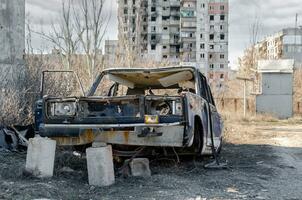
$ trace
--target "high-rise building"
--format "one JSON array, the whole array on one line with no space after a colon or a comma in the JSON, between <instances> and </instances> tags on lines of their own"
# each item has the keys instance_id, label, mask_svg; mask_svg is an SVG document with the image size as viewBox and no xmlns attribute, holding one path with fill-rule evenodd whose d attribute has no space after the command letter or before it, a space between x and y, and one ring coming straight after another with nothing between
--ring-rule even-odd
<instances>
[{"instance_id":1,"label":"high-rise building","mask_svg":"<svg viewBox=\"0 0 302 200\"><path fill-rule=\"evenodd\" d=\"M146 0L142 1L134 0L119 0L119 40L123 40L127 38L133 49L136 49L140 56L144 58L150 58L158 62L183 63L191 63L198 66L212 79L217 79L221 81L227 78L228 68L228 0Z\"/></svg>"},{"instance_id":2,"label":"high-rise building","mask_svg":"<svg viewBox=\"0 0 302 200\"><path fill-rule=\"evenodd\" d=\"M148 10L147 12L148 6L148 0L118 0L119 7L118 9L119 33L118 37L120 46L128 49L123 49L130 51L135 54L143 55L147 54L148 50Z\"/></svg>"}]
</instances>

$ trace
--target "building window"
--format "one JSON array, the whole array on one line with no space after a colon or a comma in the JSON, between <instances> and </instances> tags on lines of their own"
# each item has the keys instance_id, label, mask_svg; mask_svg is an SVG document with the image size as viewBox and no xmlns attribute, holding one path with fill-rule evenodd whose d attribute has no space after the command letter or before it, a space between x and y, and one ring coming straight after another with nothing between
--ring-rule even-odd
<instances>
[{"instance_id":1,"label":"building window","mask_svg":"<svg viewBox=\"0 0 302 200\"><path fill-rule=\"evenodd\" d=\"M214 45L209 45L210 50L211 49L214 49Z\"/></svg>"},{"instance_id":2,"label":"building window","mask_svg":"<svg viewBox=\"0 0 302 200\"><path fill-rule=\"evenodd\" d=\"M203 52L201 55L200 53L200 58L205 58L205 54Z\"/></svg>"},{"instance_id":3,"label":"building window","mask_svg":"<svg viewBox=\"0 0 302 200\"><path fill-rule=\"evenodd\" d=\"M163 27L163 30L168 30L168 27Z\"/></svg>"},{"instance_id":4,"label":"building window","mask_svg":"<svg viewBox=\"0 0 302 200\"><path fill-rule=\"evenodd\" d=\"M166 49L167 47L168 46L163 46L163 49Z\"/></svg>"},{"instance_id":5,"label":"building window","mask_svg":"<svg viewBox=\"0 0 302 200\"><path fill-rule=\"evenodd\" d=\"M209 37L210 40L214 40L214 34L210 34Z\"/></svg>"},{"instance_id":6,"label":"building window","mask_svg":"<svg viewBox=\"0 0 302 200\"><path fill-rule=\"evenodd\" d=\"M156 45L152 44L151 46L151 50L156 50Z\"/></svg>"},{"instance_id":7,"label":"building window","mask_svg":"<svg viewBox=\"0 0 302 200\"><path fill-rule=\"evenodd\" d=\"M202 39L203 38L203 34L200 34L200 38Z\"/></svg>"},{"instance_id":8,"label":"building window","mask_svg":"<svg viewBox=\"0 0 302 200\"><path fill-rule=\"evenodd\" d=\"M220 69L224 69L224 64L220 64Z\"/></svg>"},{"instance_id":9,"label":"building window","mask_svg":"<svg viewBox=\"0 0 302 200\"><path fill-rule=\"evenodd\" d=\"M155 40L156 39L156 35L151 35L151 40Z\"/></svg>"},{"instance_id":10,"label":"building window","mask_svg":"<svg viewBox=\"0 0 302 200\"><path fill-rule=\"evenodd\" d=\"M152 32L156 32L156 27L154 26L151 27Z\"/></svg>"},{"instance_id":11,"label":"building window","mask_svg":"<svg viewBox=\"0 0 302 200\"><path fill-rule=\"evenodd\" d=\"M214 10L214 6L210 6L209 9L210 10Z\"/></svg>"},{"instance_id":12,"label":"building window","mask_svg":"<svg viewBox=\"0 0 302 200\"><path fill-rule=\"evenodd\" d=\"M220 59L224 59L225 58L224 54L220 54Z\"/></svg>"},{"instance_id":13,"label":"building window","mask_svg":"<svg viewBox=\"0 0 302 200\"><path fill-rule=\"evenodd\" d=\"M224 79L224 74L220 74L220 79Z\"/></svg>"},{"instance_id":14,"label":"building window","mask_svg":"<svg viewBox=\"0 0 302 200\"><path fill-rule=\"evenodd\" d=\"M210 25L210 30L214 30L214 25Z\"/></svg>"},{"instance_id":15,"label":"building window","mask_svg":"<svg viewBox=\"0 0 302 200\"><path fill-rule=\"evenodd\" d=\"M151 7L151 12L155 12L156 11L156 7Z\"/></svg>"},{"instance_id":16,"label":"building window","mask_svg":"<svg viewBox=\"0 0 302 200\"><path fill-rule=\"evenodd\" d=\"M220 30L223 30L223 25L220 25Z\"/></svg>"},{"instance_id":17,"label":"building window","mask_svg":"<svg viewBox=\"0 0 302 200\"><path fill-rule=\"evenodd\" d=\"M205 44L203 43L201 44L200 45L200 49L204 49L205 48Z\"/></svg>"},{"instance_id":18,"label":"building window","mask_svg":"<svg viewBox=\"0 0 302 200\"><path fill-rule=\"evenodd\" d=\"M151 17L151 21L156 21L156 17Z\"/></svg>"},{"instance_id":19,"label":"building window","mask_svg":"<svg viewBox=\"0 0 302 200\"><path fill-rule=\"evenodd\" d=\"M127 0L124 0L124 4L127 4L128 3Z\"/></svg>"},{"instance_id":20,"label":"building window","mask_svg":"<svg viewBox=\"0 0 302 200\"><path fill-rule=\"evenodd\" d=\"M210 69L214 69L214 64L210 64Z\"/></svg>"},{"instance_id":21,"label":"building window","mask_svg":"<svg viewBox=\"0 0 302 200\"><path fill-rule=\"evenodd\" d=\"M205 8L205 4L203 2L201 5L202 8Z\"/></svg>"},{"instance_id":22,"label":"building window","mask_svg":"<svg viewBox=\"0 0 302 200\"><path fill-rule=\"evenodd\" d=\"M124 14L128 14L128 9L126 8L124 8Z\"/></svg>"},{"instance_id":23,"label":"building window","mask_svg":"<svg viewBox=\"0 0 302 200\"><path fill-rule=\"evenodd\" d=\"M220 34L220 40L224 40L225 39L225 35L224 34Z\"/></svg>"},{"instance_id":24,"label":"building window","mask_svg":"<svg viewBox=\"0 0 302 200\"><path fill-rule=\"evenodd\" d=\"M210 15L210 21L214 21L214 15Z\"/></svg>"},{"instance_id":25,"label":"building window","mask_svg":"<svg viewBox=\"0 0 302 200\"><path fill-rule=\"evenodd\" d=\"M225 9L224 5L221 5L220 8L220 10L224 10Z\"/></svg>"},{"instance_id":26,"label":"building window","mask_svg":"<svg viewBox=\"0 0 302 200\"><path fill-rule=\"evenodd\" d=\"M220 15L220 20L223 21L225 20L225 15Z\"/></svg>"},{"instance_id":27,"label":"building window","mask_svg":"<svg viewBox=\"0 0 302 200\"><path fill-rule=\"evenodd\" d=\"M190 33L189 36L191 39L193 37L193 33Z\"/></svg>"},{"instance_id":28,"label":"building window","mask_svg":"<svg viewBox=\"0 0 302 200\"><path fill-rule=\"evenodd\" d=\"M166 59L169 57L167 55L163 55L163 58Z\"/></svg>"}]
</instances>

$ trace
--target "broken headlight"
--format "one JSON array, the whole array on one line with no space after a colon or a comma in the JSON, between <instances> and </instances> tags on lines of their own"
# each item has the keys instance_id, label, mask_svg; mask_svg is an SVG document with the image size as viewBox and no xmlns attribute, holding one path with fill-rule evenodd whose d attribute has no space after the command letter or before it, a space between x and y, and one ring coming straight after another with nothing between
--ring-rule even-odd
<instances>
[{"instance_id":1,"label":"broken headlight","mask_svg":"<svg viewBox=\"0 0 302 200\"><path fill-rule=\"evenodd\" d=\"M74 102L52 102L54 103L50 103L50 113L48 113L52 116L69 116L69 117L77 115L76 114L76 103Z\"/></svg>"}]
</instances>

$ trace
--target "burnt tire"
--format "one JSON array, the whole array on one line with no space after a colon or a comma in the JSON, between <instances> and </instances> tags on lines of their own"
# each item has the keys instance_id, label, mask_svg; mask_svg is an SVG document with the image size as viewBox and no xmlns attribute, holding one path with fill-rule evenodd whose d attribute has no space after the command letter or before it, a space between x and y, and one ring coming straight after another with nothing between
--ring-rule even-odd
<instances>
[{"instance_id":1,"label":"burnt tire","mask_svg":"<svg viewBox=\"0 0 302 200\"><path fill-rule=\"evenodd\" d=\"M193 147L192 145L194 153L194 154L199 155L201 155L201 153L203 146L203 134L202 127L200 123L201 122L196 122L194 128L194 136Z\"/></svg>"}]
</instances>

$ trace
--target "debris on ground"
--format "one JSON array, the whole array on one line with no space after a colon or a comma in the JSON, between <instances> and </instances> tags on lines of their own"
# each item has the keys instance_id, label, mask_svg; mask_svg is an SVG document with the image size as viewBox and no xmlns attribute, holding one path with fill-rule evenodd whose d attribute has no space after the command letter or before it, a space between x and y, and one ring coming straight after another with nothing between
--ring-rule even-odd
<instances>
[{"instance_id":1,"label":"debris on ground","mask_svg":"<svg viewBox=\"0 0 302 200\"><path fill-rule=\"evenodd\" d=\"M136 159L132 159L130 162L126 160L125 162L129 162L130 171L132 176L139 177L150 177L151 175L151 171L149 165L149 159L145 158L134 158Z\"/></svg>"},{"instance_id":2,"label":"debris on ground","mask_svg":"<svg viewBox=\"0 0 302 200\"><path fill-rule=\"evenodd\" d=\"M33 138L35 136L35 132L32 124L27 126L0 126L0 149L4 150L13 151L21 151L26 150L26 148L28 144L28 140L29 138Z\"/></svg>"}]
</instances>

